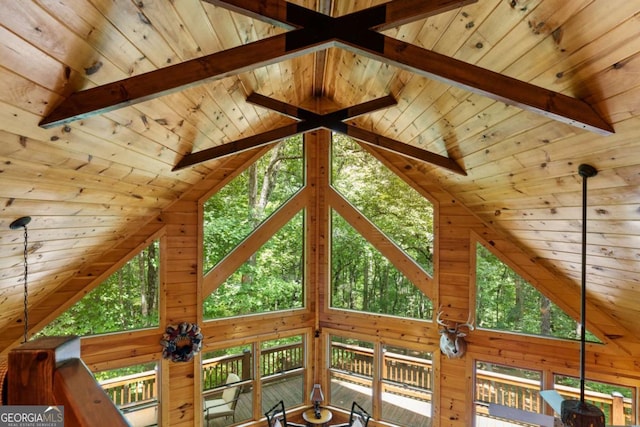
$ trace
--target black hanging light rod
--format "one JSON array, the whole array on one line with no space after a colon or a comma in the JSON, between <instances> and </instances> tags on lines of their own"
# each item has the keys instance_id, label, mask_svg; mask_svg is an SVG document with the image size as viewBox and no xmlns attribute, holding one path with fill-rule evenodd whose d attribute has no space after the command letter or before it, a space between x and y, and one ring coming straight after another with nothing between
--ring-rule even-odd
<instances>
[{"instance_id":1,"label":"black hanging light rod","mask_svg":"<svg viewBox=\"0 0 640 427\"><path fill-rule=\"evenodd\" d=\"M587 179L596 175L597 171L593 166L586 164L581 164L578 168L579 175L583 177L582 198L582 250L581 299L580 374L580 400L564 400L561 405L561 419L564 425L568 427L605 427L605 418L604 414L600 408L585 401L586 329L586 267L587 213Z\"/></svg>"}]
</instances>

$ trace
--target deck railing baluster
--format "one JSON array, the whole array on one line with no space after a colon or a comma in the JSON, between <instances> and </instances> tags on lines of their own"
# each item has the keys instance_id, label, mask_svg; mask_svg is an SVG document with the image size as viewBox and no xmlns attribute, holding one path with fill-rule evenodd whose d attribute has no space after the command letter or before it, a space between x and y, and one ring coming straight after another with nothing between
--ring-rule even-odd
<instances>
[{"instance_id":1,"label":"deck railing baluster","mask_svg":"<svg viewBox=\"0 0 640 427\"><path fill-rule=\"evenodd\" d=\"M507 375L478 370L476 374L476 400L486 403L499 403L534 412L541 411L542 405L539 395L540 387L538 382ZM157 383L155 370L106 381L102 385L109 396L119 407L143 403L157 398ZM418 359L386 352L383 361L385 380L427 390L432 389L432 361ZM238 373L243 380L251 379L251 352L247 350L241 354L220 357L203 361L203 388L207 390L223 385L229 372ZM332 343L331 350L331 358L336 369L360 376L372 377L373 364L373 350L344 344ZM302 343L295 343L263 350L262 356L263 376L304 366ZM586 395L588 401L602 408L605 413L610 414L614 411L631 413L632 401L624 398L622 405L618 399L614 407L614 397L596 393L591 393ZM558 390L567 398L577 398L579 390L559 385Z\"/></svg>"}]
</instances>

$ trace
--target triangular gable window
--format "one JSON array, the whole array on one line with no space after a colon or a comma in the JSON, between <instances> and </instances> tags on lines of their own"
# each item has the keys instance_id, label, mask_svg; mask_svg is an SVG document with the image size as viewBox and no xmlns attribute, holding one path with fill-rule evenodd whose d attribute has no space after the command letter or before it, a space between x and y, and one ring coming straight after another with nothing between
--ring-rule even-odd
<instances>
[{"instance_id":1,"label":"triangular gable window","mask_svg":"<svg viewBox=\"0 0 640 427\"><path fill-rule=\"evenodd\" d=\"M332 150L332 168L331 183L334 188L390 239L429 274L433 275L434 231L434 209L432 203L347 136L333 133Z\"/></svg>"},{"instance_id":2,"label":"triangular gable window","mask_svg":"<svg viewBox=\"0 0 640 427\"><path fill-rule=\"evenodd\" d=\"M204 203L203 242L203 271L207 272L227 255L266 219L304 186L304 169L302 136L298 135L275 145L270 151L255 162L216 193Z\"/></svg>"},{"instance_id":3,"label":"triangular gable window","mask_svg":"<svg viewBox=\"0 0 640 427\"><path fill-rule=\"evenodd\" d=\"M482 328L568 339L579 339L579 324L502 261L495 255L481 244L477 242L476 259L476 308L477 326ZM587 331L587 340L595 342L600 342L597 337Z\"/></svg>"},{"instance_id":4,"label":"triangular gable window","mask_svg":"<svg viewBox=\"0 0 640 427\"><path fill-rule=\"evenodd\" d=\"M336 212L332 210L331 273L331 307L373 313L420 319L431 319L432 304L430 299L398 270L342 217Z\"/></svg>"},{"instance_id":5,"label":"triangular gable window","mask_svg":"<svg viewBox=\"0 0 640 427\"><path fill-rule=\"evenodd\" d=\"M159 326L158 302L159 288L159 241L155 241L135 256L93 290L44 328L40 333L45 336L62 335L74 335L83 336Z\"/></svg>"},{"instance_id":6,"label":"triangular gable window","mask_svg":"<svg viewBox=\"0 0 640 427\"><path fill-rule=\"evenodd\" d=\"M237 269L210 295L204 301L204 319L213 319L299 308L303 307L304 303L303 281L304 275L303 253L304 209L298 213Z\"/></svg>"}]
</instances>

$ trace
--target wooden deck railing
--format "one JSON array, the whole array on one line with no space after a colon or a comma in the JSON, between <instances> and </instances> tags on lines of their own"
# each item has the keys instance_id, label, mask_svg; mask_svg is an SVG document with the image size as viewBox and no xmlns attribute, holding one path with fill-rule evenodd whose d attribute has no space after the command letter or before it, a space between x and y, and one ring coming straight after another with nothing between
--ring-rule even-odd
<instances>
[{"instance_id":1,"label":"wooden deck railing","mask_svg":"<svg viewBox=\"0 0 640 427\"><path fill-rule=\"evenodd\" d=\"M488 371L478 370L476 374L476 400L485 403L496 403L532 412L541 412L543 407L539 394L540 382ZM428 391L432 390L432 361L385 351L383 362L383 379L391 386L384 388L412 396L411 388ZM156 374L154 370L103 382L102 386L118 407L143 404L156 399L157 393ZM223 386L229 373L236 373L243 381L252 378L251 369L251 352L247 350L242 353L203 360L203 392ZM350 376L364 378L373 378L373 349L333 342L331 349L331 358L334 369L342 371L341 378L345 379ZM264 377L303 367L303 344L295 343L261 351L260 365L262 369L261 376ZM632 423L632 399L586 391L586 400L602 409L610 420L625 420L627 424ZM559 385L555 387L565 398L579 399L579 389ZM393 387L393 383L407 385L409 389Z\"/></svg>"},{"instance_id":2,"label":"wooden deck railing","mask_svg":"<svg viewBox=\"0 0 640 427\"><path fill-rule=\"evenodd\" d=\"M141 373L134 374L107 380L101 382L102 387L111 399L118 407L125 408L132 405L139 405L156 399L158 394L157 391L157 378L155 369Z\"/></svg>"},{"instance_id":3,"label":"wooden deck railing","mask_svg":"<svg viewBox=\"0 0 640 427\"><path fill-rule=\"evenodd\" d=\"M542 400L539 394L541 390L540 382L484 370L476 370L476 401L484 403L495 403L524 410L538 413L542 412ZM585 390L585 400L601 409L605 414L610 424L625 425L632 424L633 410L633 400L617 394L608 394ZM560 385L556 385L555 389L566 399L580 400L580 392L578 388Z\"/></svg>"},{"instance_id":4,"label":"wooden deck railing","mask_svg":"<svg viewBox=\"0 0 640 427\"><path fill-rule=\"evenodd\" d=\"M224 384L229 373L235 373L243 380L247 380L252 378L251 369L252 364L251 360L252 354L249 350L245 350L242 354L229 355L203 360L203 387L205 391L221 386ZM269 349L261 350L260 357L261 377L263 377L285 372L303 367L304 362L303 348L300 343L295 343L274 347Z\"/></svg>"}]
</instances>

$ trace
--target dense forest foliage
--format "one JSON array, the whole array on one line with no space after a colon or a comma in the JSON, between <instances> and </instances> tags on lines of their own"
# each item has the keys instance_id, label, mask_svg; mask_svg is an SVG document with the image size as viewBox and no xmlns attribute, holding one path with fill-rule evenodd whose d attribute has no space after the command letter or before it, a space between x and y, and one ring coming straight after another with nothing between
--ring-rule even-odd
<instances>
[{"instance_id":1,"label":"dense forest foliage","mask_svg":"<svg viewBox=\"0 0 640 427\"><path fill-rule=\"evenodd\" d=\"M204 203L204 272L208 271L221 260L269 216L304 186L304 161L302 137L296 136L279 143L268 153L248 168Z\"/></svg>"},{"instance_id":2,"label":"dense forest foliage","mask_svg":"<svg viewBox=\"0 0 640 427\"><path fill-rule=\"evenodd\" d=\"M376 226L428 273L433 274L433 247L434 241L433 220L434 216L433 205L424 197L347 136L337 134L333 136L331 173L331 185Z\"/></svg>"},{"instance_id":3,"label":"dense forest foliage","mask_svg":"<svg viewBox=\"0 0 640 427\"><path fill-rule=\"evenodd\" d=\"M302 138L298 136L278 144L269 152L209 199L204 205L204 267L206 272L225 257L270 215L287 202L304 184L304 162ZM204 301L204 318L209 319L303 307L304 299L303 284L304 270L303 266L304 240L304 212L300 212L274 235L215 291Z\"/></svg>"},{"instance_id":4,"label":"dense forest foliage","mask_svg":"<svg viewBox=\"0 0 640 427\"><path fill-rule=\"evenodd\" d=\"M429 201L346 136L336 135L332 146L331 185L349 202L430 275L433 271L434 217L433 206ZM208 271L228 255L264 221L305 185L303 138L299 136L282 142L210 198L204 205L204 272ZM331 303L332 307L431 320L433 307L430 300L405 277L341 216L331 209ZM303 307L304 302L304 226L306 212L299 212L204 301L205 318L209 319ZM156 241L45 329L43 333L86 335L158 325L158 245ZM568 338L576 338L576 323L484 247L477 245L477 323L479 327Z\"/></svg>"},{"instance_id":5,"label":"dense forest foliage","mask_svg":"<svg viewBox=\"0 0 640 427\"><path fill-rule=\"evenodd\" d=\"M571 339L579 339L579 324L567 315L534 287L482 245L477 244L476 253L476 310L477 326L484 328ZM600 341L587 331L587 339L596 342Z\"/></svg>"},{"instance_id":6,"label":"dense forest foliage","mask_svg":"<svg viewBox=\"0 0 640 427\"><path fill-rule=\"evenodd\" d=\"M38 335L76 335L81 336L158 326L159 322L158 305L159 275L159 242L155 241L130 260L126 264L43 329Z\"/></svg>"},{"instance_id":7,"label":"dense forest foliage","mask_svg":"<svg viewBox=\"0 0 640 427\"><path fill-rule=\"evenodd\" d=\"M332 164L331 185L369 220L428 273L433 273L433 205L410 186L345 135L334 135L332 149ZM336 212L331 212L331 307L421 319L430 319L432 315L432 302L343 218Z\"/></svg>"}]
</instances>

